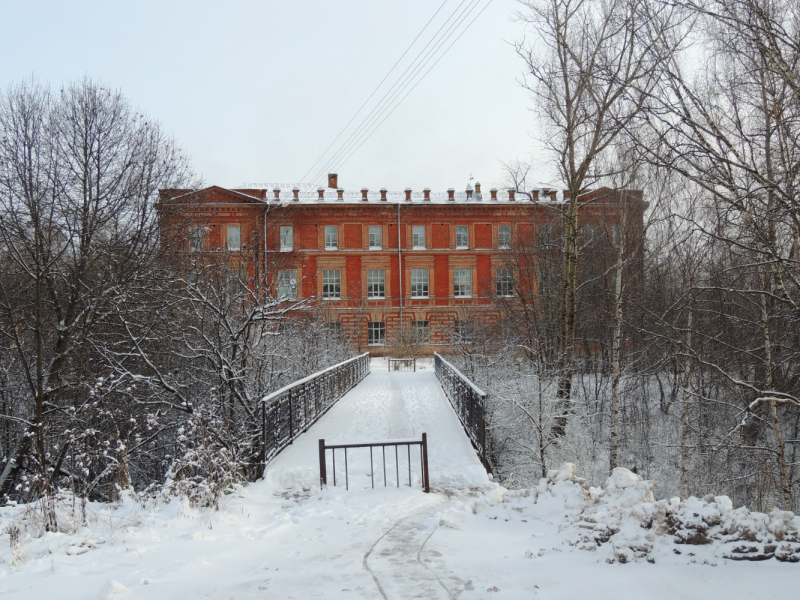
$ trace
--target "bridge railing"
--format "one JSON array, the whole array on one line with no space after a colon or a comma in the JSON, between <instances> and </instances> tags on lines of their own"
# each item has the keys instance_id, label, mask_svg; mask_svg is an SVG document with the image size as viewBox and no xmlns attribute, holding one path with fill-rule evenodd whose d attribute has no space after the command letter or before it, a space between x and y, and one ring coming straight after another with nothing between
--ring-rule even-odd
<instances>
[{"instance_id":1,"label":"bridge railing","mask_svg":"<svg viewBox=\"0 0 800 600\"><path fill-rule=\"evenodd\" d=\"M486 401L488 395L476 386L454 366L437 353L434 353L435 361L435 371L442 388L458 416L482 463L488 472L492 470L487 454L486 416Z\"/></svg>"},{"instance_id":2,"label":"bridge railing","mask_svg":"<svg viewBox=\"0 0 800 600\"><path fill-rule=\"evenodd\" d=\"M266 464L328 411L333 404L370 373L369 353L365 353L302 379L264 397L261 401L262 439L262 464Z\"/></svg>"}]
</instances>

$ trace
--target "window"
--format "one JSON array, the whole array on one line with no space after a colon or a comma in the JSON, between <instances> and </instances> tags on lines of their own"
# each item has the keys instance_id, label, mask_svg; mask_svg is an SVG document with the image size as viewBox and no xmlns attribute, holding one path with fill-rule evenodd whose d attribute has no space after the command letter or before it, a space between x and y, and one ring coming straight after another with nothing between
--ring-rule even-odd
<instances>
[{"instance_id":1,"label":"window","mask_svg":"<svg viewBox=\"0 0 800 600\"><path fill-rule=\"evenodd\" d=\"M338 249L338 226L325 226L325 250L334 250Z\"/></svg>"},{"instance_id":2,"label":"window","mask_svg":"<svg viewBox=\"0 0 800 600\"><path fill-rule=\"evenodd\" d=\"M385 322L368 322L367 326L368 336L368 345L383 345L385 342Z\"/></svg>"},{"instance_id":3,"label":"window","mask_svg":"<svg viewBox=\"0 0 800 600\"><path fill-rule=\"evenodd\" d=\"M327 334L330 339L341 339L341 322L327 322L326 325Z\"/></svg>"},{"instance_id":4,"label":"window","mask_svg":"<svg viewBox=\"0 0 800 600\"><path fill-rule=\"evenodd\" d=\"M513 274L511 268L498 268L496 275L497 296L504 297L510 297L514 295Z\"/></svg>"},{"instance_id":5,"label":"window","mask_svg":"<svg viewBox=\"0 0 800 600\"><path fill-rule=\"evenodd\" d=\"M498 225L498 240L499 248L503 249L507 249L511 247L511 225Z\"/></svg>"},{"instance_id":6,"label":"window","mask_svg":"<svg viewBox=\"0 0 800 600\"><path fill-rule=\"evenodd\" d=\"M385 273L384 269L367 269L367 298L385 298Z\"/></svg>"},{"instance_id":7,"label":"window","mask_svg":"<svg viewBox=\"0 0 800 600\"><path fill-rule=\"evenodd\" d=\"M553 243L553 236L552 225L547 224L540 227L540 244L545 245L549 245Z\"/></svg>"},{"instance_id":8,"label":"window","mask_svg":"<svg viewBox=\"0 0 800 600\"><path fill-rule=\"evenodd\" d=\"M190 250L195 252L203 250L204 232L204 228L199 226L193 226L189 228L189 242Z\"/></svg>"},{"instance_id":9,"label":"window","mask_svg":"<svg viewBox=\"0 0 800 600\"><path fill-rule=\"evenodd\" d=\"M236 225L227 225L227 247L229 251L239 251L241 247L241 230L240 226Z\"/></svg>"},{"instance_id":10,"label":"window","mask_svg":"<svg viewBox=\"0 0 800 600\"><path fill-rule=\"evenodd\" d=\"M614 225L612 228L612 243L615 248L620 248L622 241L622 227L619 225Z\"/></svg>"},{"instance_id":11,"label":"window","mask_svg":"<svg viewBox=\"0 0 800 600\"><path fill-rule=\"evenodd\" d=\"M456 225L456 249L467 249L469 246L468 225Z\"/></svg>"},{"instance_id":12,"label":"window","mask_svg":"<svg viewBox=\"0 0 800 600\"><path fill-rule=\"evenodd\" d=\"M597 237L597 227L593 225L585 225L583 233L585 243L589 244L594 242Z\"/></svg>"},{"instance_id":13,"label":"window","mask_svg":"<svg viewBox=\"0 0 800 600\"><path fill-rule=\"evenodd\" d=\"M296 300L297 296L296 270L279 270L277 283L278 285L278 299L282 301L285 300Z\"/></svg>"},{"instance_id":14,"label":"window","mask_svg":"<svg viewBox=\"0 0 800 600\"><path fill-rule=\"evenodd\" d=\"M280 251L285 252L293 250L293 226L280 226Z\"/></svg>"},{"instance_id":15,"label":"window","mask_svg":"<svg viewBox=\"0 0 800 600\"><path fill-rule=\"evenodd\" d=\"M425 249L425 225L416 225L412 227L412 237L413 249Z\"/></svg>"},{"instance_id":16,"label":"window","mask_svg":"<svg viewBox=\"0 0 800 600\"><path fill-rule=\"evenodd\" d=\"M428 269L411 269L411 298L428 298L429 286Z\"/></svg>"},{"instance_id":17,"label":"window","mask_svg":"<svg viewBox=\"0 0 800 600\"><path fill-rule=\"evenodd\" d=\"M382 226L378 225L369 225L369 247L371 250L380 249L382 248Z\"/></svg>"},{"instance_id":18,"label":"window","mask_svg":"<svg viewBox=\"0 0 800 600\"><path fill-rule=\"evenodd\" d=\"M456 320L454 323L454 342L459 343L472 343L474 335L474 329L472 321Z\"/></svg>"},{"instance_id":19,"label":"window","mask_svg":"<svg viewBox=\"0 0 800 600\"><path fill-rule=\"evenodd\" d=\"M324 299L341 299L341 270L323 270L323 292L322 294Z\"/></svg>"},{"instance_id":20,"label":"window","mask_svg":"<svg viewBox=\"0 0 800 600\"><path fill-rule=\"evenodd\" d=\"M411 322L413 337L413 342L429 343L430 334L429 321L413 321Z\"/></svg>"},{"instance_id":21,"label":"window","mask_svg":"<svg viewBox=\"0 0 800 600\"><path fill-rule=\"evenodd\" d=\"M454 297L471 297L471 269L454 269Z\"/></svg>"}]
</instances>

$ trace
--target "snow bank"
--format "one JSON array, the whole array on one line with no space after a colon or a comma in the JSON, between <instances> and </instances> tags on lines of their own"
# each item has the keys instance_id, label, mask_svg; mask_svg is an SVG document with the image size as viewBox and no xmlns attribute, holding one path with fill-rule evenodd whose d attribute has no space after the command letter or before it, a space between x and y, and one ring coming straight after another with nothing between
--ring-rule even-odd
<instances>
[{"instance_id":1,"label":"snow bank","mask_svg":"<svg viewBox=\"0 0 800 600\"><path fill-rule=\"evenodd\" d=\"M677 498L655 501L653 494L655 482L646 480L624 468L616 468L601 488L592 487L586 480L576 475L575 465L568 463L548 474L533 491L538 515L548 518L560 512L563 518L561 526L567 544L584 550L604 552L607 562L625 563L640 560L654 562L659 554L673 553L712 563L717 558L758 561L772 559L785 562L800 562L800 518L789 512L775 509L768 514L750 511L746 508L733 509L730 499L724 496L691 497L684 501Z\"/></svg>"}]
</instances>

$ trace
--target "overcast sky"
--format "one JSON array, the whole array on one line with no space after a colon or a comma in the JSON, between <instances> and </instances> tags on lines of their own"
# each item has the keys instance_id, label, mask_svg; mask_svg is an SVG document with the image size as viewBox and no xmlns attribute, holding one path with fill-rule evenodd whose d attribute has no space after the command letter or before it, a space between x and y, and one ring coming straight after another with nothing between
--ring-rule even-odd
<instances>
[{"instance_id":1,"label":"overcast sky","mask_svg":"<svg viewBox=\"0 0 800 600\"><path fill-rule=\"evenodd\" d=\"M282 183L311 182L316 171L327 171L324 160L308 172L433 16L431 23L338 143L342 143L437 32L443 32L463 14L465 19L420 73L425 72L483 7L487 7L402 103L338 170L340 187L350 191L362 188L464 190L471 174L487 189L502 182L500 161L533 156L541 162L536 115L530 111L530 98L517 82L524 65L511 46L525 31L509 17L518 6L515 0L439 0L389 0L225 1L47 2L3 1L3 34L0 38L0 84L5 88L33 75L55 88L85 75L121 90L131 102L161 122L187 151L205 183L232 187L246 183ZM536 179L552 181L552 172L542 162ZM464 14L472 2L476 10Z\"/></svg>"}]
</instances>

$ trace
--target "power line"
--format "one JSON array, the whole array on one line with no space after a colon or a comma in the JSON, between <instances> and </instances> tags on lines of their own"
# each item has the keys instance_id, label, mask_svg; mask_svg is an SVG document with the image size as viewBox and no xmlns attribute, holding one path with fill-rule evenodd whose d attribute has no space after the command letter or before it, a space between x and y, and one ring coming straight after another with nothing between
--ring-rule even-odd
<instances>
[{"instance_id":1,"label":"power line","mask_svg":"<svg viewBox=\"0 0 800 600\"><path fill-rule=\"evenodd\" d=\"M467 0L462 1L406 69L395 82L379 102L350 135L329 160L324 169L316 175L313 182L322 178L329 165L335 165L341 156L345 155L369 130L374 123L388 110L395 101L412 82L417 75L436 54L442 46L452 35L477 6L481 0L472 0L460 14L456 14ZM455 17L453 23L448 26L448 23ZM336 170L332 166L330 170Z\"/></svg>"},{"instance_id":2,"label":"power line","mask_svg":"<svg viewBox=\"0 0 800 600\"><path fill-rule=\"evenodd\" d=\"M394 70L415 43L448 1L444 0L437 10L414 39L401 56L387 73L378 85L337 136L323 153L301 179L302 182L341 136L357 116L363 109L385 81Z\"/></svg>"},{"instance_id":3,"label":"power line","mask_svg":"<svg viewBox=\"0 0 800 600\"><path fill-rule=\"evenodd\" d=\"M311 183L319 181L331 166L335 166L334 171L345 164L360 147L364 144L419 84L493 1L488 1L468 24L459 31L460 26L465 22L478 6L482 0L471 0L465 9L460 10L468 0L462 0L407 67L373 108L324 164L321 170L317 171ZM440 11L448 0L445 0L403 54L344 128L306 174L303 179L314 169L342 136L383 84ZM457 32L457 37L439 54L440 49ZM435 58L433 64L418 77L419 73ZM410 86L412 87L404 94L402 93Z\"/></svg>"}]
</instances>

